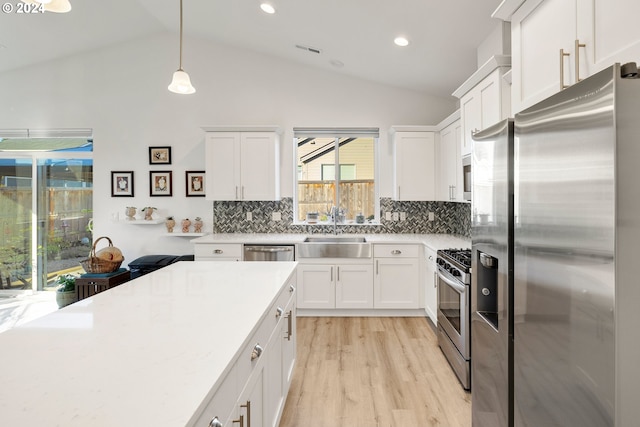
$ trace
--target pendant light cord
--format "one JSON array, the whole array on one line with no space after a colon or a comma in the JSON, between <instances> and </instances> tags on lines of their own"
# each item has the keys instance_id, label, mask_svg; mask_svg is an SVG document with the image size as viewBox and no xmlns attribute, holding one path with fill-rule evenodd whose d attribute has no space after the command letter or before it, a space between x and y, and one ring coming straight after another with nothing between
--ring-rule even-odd
<instances>
[{"instance_id":1,"label":"pendant light cord","mask_svg":"<svg viewBox=\"0 0 640 427\"><path fill-rule=\"evenodd\" d=\"M181 71L183 71L182 66L182 54L183 34L183 0L180 0L180 38L179 69Z\"/></svg>"}]
</instances>

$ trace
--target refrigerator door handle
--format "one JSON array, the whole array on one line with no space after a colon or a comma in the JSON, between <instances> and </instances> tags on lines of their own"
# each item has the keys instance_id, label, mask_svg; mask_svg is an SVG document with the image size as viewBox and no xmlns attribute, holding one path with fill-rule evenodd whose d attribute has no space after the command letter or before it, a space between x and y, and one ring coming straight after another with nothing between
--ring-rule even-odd
<instances>
[{"instance_id":1,"label":"refrigerator door handle","mask_svg":"<svg viewBox=\"0 0 640 427\"><path fill-rule=\"evenodd\" d=\"M449 286L459 293L462 294L466 292L466 287L450 279L439 272L438 273L438 277L442 280Z\"/></svg>"}]
</instances>

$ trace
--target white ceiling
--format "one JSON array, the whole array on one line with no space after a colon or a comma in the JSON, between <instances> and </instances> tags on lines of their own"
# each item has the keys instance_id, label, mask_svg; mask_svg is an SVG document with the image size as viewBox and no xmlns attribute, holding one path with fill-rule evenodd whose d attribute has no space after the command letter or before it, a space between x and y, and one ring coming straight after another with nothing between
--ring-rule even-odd
<instances>
[{"instance_id":1,"label":"white ceiling","mask_svg":"<svg viewBox=\"0 0 640 427\"><path fill-rule=\"evenodd\" d=\"M448 96L477 69L476 48L499 23L490 16L501 0L271 0L278 12L269 16L259 9L259 0L184 0L184 37L194 36L271 55L372 81L420 91L438 96ZM73 10L66 14L0 14L0 71L5 71L137 38L167 31L178 34L179 22L179 0L71 0ZM412 42L408 47L402 48L393 45L393 38L402 33ZM189 47L185 42L183 66L189 72ZM320 55L296 48L297 44L321 49ZM338 69L331 61L339 61L345 65Z\"/></svg>"}]
</instances>

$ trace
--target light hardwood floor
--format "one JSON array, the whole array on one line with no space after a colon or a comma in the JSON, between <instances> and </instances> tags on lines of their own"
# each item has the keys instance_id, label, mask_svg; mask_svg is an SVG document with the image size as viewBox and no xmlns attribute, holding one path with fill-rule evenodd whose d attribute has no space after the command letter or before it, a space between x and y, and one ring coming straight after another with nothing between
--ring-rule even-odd
<instances>
[{"instance_id":1,"label":"light hardwood floor","mask_svg":"<svg viewBox=\"0 0 640 427\"><path fill-rule=\"evenodd\" d=\"M297 364L281 422L279 427L326 427L330 426L349 427L471 427L471 394L464 391L437 345L437 338L426 318L327 318L299 317L297 321Z\"/></svg>"}]
</instances>

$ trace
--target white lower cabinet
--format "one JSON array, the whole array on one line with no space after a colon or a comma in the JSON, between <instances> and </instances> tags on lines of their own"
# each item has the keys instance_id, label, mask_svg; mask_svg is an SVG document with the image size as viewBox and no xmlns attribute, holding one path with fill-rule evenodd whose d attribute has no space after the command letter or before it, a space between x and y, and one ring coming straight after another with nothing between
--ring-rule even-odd
<instances>
[{"instance_id":1,"label":"white lower cabinet","mask_svg":"<svg viewBox=\"0 0 640 427\"><path fill-rule=\"evenodd\" d=\"M425 272L424 281L425 311L427 315L431 320L437 327L437 269L436 258L437 255L436 251L430 248L425 248Z\"/></svg>"},{"instance_id":2,"label":"white lower cabinet","mask_svg":"<svg viewBox=\"0 0 640 427\"><path fill-rule=\"evenodd\" d=\"M351 265L342 265L336 265L336 299L335 304L336 308L373 308L373 287L371 286L373 277L373 264Z\"/></svg>"},{"instance_id":3,"label":"white lower cabinet","mask_svg":"<svg viewBox=\"0 0 640 427\"><path fill-rule=\"evenodd\" d=\"M279 424L294 370L296 355L296 287L292 281L282 291L240 353L233 366L211 399L195 422L194 427L275 427Z\"/></svg>"},{"instance_id":4,"label":"white lower cabinet","mask_svg":"<svg viewBox=\"0 0 640 427\"><path fill-rule=\"evenodd\" d=\"M373 268L370 261L365 264L298 264L298 282L300 286L298 293L298 307L313 309L350 308L373 308L373 290L372 286Z\"/></svg>"},{"instance_id":5,"label":"white lower cabinet","mask_svg":"<svg viewBox=\"0 0 640 427\"><path fill-rule=\"evenodd\" d=\"M386 309L417 309L420 305L420 265L419 261L420 247L416 245L392 245L384 244L374 246L374 261L375 265L374 286L374 307Z\"/></svg>"}]
</instances>

